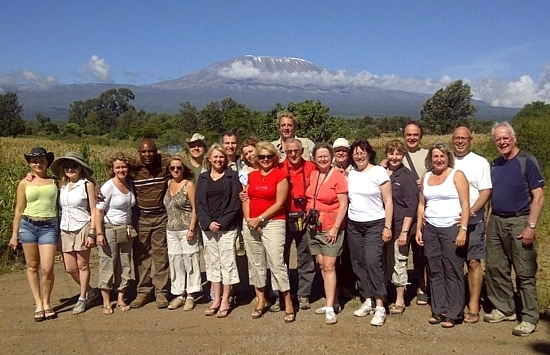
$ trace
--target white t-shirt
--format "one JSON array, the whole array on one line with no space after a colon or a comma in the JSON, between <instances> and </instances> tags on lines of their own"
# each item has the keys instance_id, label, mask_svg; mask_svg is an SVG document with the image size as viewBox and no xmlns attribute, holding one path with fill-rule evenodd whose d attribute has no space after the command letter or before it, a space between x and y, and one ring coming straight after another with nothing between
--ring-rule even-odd
<instances>
[{"instance_id":1,"label":"white t-shirt","mask_svg":"<svg viewBox=\"0 0 550 355\"><path fill-rule=\"evenodd\" d=\"M131 191L126 194L122 193L115 185L111 179L102 185L101 192L104 197L104 201L97 203L96 208L103 210L105 212L103 221L118 225L131 224L131 214L129 213L131 208L135 204L136 200L134 195Z\"/></svg>"},{"instance_id":2,"label":"white t-shirt","mask_svg":"<svg viewBox=\"0 0 550 355\"><path fill-rule=\"evenodd\" d=\"M380 187L382 184L390 180L389 176L385 168L378 166L374 166L368 170L360 172L353 169L348 173L348 192L349 202L348 215L349 219L358 222L364 222L373 221L385 218L385 213Z\"/></svg>"},{"instance_id":3,"label":"white t-shirt","mask_svg":"<svg viewBox=\"0 0 550 355\"><path fill-rule=\"evenodd\" d=\"M446 178L444 182L439 185L428 185L428 180L432 173L428 171L425 175L423 182L423 193L426 203L424 215L427 223L428 223L436 227L450 227L456 224L456 219L460 216L461 208L458 192L455 184L454 183L454 176L457 170L453 169Z\"/></svg>"},{"instance_id":4,"label":"white t-shirt","mask_svg":"<svg viewBox=\"0 0 550 355\"><path fill-rule=\"evenodd\" d=\"M464 173L469 183L470 207L473 206L479 197L480 193L479 191L487 189L492 189L492 185L490 173L490 164L485 158L478 155L473 152L470 152L463 157L455 157L455 169L460 170ZM483 218L485 211L485 205L481 210L476 213L476 217L469 220L469 224L474 224L480 222Z\"/></svg>"},{"instance_id":5,"label":"white t-shirt","mask_svg":"<svg viewBox=\"0 0 550 355\"><path fill-rule=\"evenodd\" d=\"M87 179L81 177L69 190L69 183L66 184L60 187L59 202L62 212L60 224L60 229L64 231L77 231L84 227L90 220L91 216L89 211L89 201L86 194Z\"/></svg>"}]
</instances>

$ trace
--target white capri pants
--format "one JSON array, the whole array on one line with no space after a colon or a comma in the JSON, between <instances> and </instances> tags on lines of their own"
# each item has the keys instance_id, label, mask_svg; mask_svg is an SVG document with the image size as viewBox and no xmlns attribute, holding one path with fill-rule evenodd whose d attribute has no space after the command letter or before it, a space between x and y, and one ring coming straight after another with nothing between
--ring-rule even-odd
<instances>
[{"instance_id":1,"label":"white capri pants","mask_svg":"<svg viewBox=\"0 0 550 355\"><path fill-rule=\"evenodd\" d=\"M286 220L270 220L262 225L262 236L255 230L250 231L247 227L243 228L243 236L249 267L249 283L258 288L266 287L266 283L267 267L271 272L271 281L273 290L282 292L290 290L290 284L287 270L287 266L284 261L284 253L286 226Z\"/></svg>"},{"instance_id":2,"label":"white capri pants","mask_svg":"<svg viewBox=\"0 0 550 355\"><path fill-rule=\"evenodd\" d=\"M225 285L232 285L240 282L236 261L235 246L235 239L237 236L237 229L233 230L216 232L208 231L203 231L204 235L203 241L205 250L205 259L207 280L211 282L220 282Z\"/></svg>"},{"instance_id":3,"label":"white capri pants","mask_svg":"<svg viewBox=\"0 0 550 355\"><path fill-rule=\"evenodd\" d=\"M167 243L171 285L171 293L174 295L182 295L185 293L190 294L202 291L200 266L199 265L199 252L198 241L196 237L192 241L187 241L187 230L181 231L167 231Z\"/></svg>"}]
</instances>

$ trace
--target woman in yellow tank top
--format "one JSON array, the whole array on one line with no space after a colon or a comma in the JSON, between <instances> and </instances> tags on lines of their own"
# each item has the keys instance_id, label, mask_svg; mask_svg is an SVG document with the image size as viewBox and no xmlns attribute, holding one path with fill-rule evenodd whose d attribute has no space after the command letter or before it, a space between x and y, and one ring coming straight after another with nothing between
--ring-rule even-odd
<instances>
[{"instance_id":1,"label":"woman in yellow tank top","mask_svg":"<svg viewBox=\"0 0 550 355\"><path fill-rule=\"evenodd\" d=\"M54 159L54 155L43 148L33 148L25 158L29 164L34 177L32 181L21 180L18 185L12 236L9 243L14 250L21 242L24 252L27 269L27 277L35 302L34 320L38 322L58 317L50 303L51 292L54 284L54 259L59 236L59 227L57 213L57 203L58 189L55 180L48 176L47 170Z\"/></svg>"}]
</instances>

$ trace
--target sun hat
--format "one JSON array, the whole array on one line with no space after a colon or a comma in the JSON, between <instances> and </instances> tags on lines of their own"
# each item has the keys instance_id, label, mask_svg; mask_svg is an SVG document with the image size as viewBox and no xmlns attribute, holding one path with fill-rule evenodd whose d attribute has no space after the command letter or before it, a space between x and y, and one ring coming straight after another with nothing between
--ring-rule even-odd
<instances>
[{"instance_id":1,"label":"sun hat","mask_svg":"<svg viewBox=\"0 0 550 355\"><path fill-rule=\"evenodd\" d=\"M29 154L24 154L24 156L27 162L30 163L30 159L33 157L38 157L45 156L47 159L47 164L48 168L52 163L54 160L54 154L51 152L47 152L45 148L39 147L34 147L36 148L32 148Z\"/></svg>"},{"instance_id":2,"label":"sun hat","mask_svg":"<svg viewBox=\"0 0 550 355\"><path fill-rule=\"evenodd\" d=\"M204 135L203 135L199 133L194 133L190 139L186 139L187 143L193 143L191 142L201 141L205 146L207 145L205 139Z\"/></svg>"},{"instance_id":3,"label":"sun hat","mask_svg":"<svg viewBox=\"0 0 550 355\"><path fill-rule=\"evenodd\" d=\"M77 163L81 166L88 171L89 175L93 175L94 171L90 168L88 164L84 162L84 158L82 156L79 152L68 152L64 156L59 158L55 160L51 166L51 170L56 176L60 177L62 173L64 163L68 160L70 160Z\"/></svg>"},{"instance_id":4,"label":"sun hat","mask_svg":"<svg viewBox=\"0 0 550 355\"><path fill-rule=\"evenodd\" d=\"M350 145L347 139L343 138L338 138L334 141L333 148L334 149L340 148L342 147L350 149Z\"/></svg>"}]
</instances>

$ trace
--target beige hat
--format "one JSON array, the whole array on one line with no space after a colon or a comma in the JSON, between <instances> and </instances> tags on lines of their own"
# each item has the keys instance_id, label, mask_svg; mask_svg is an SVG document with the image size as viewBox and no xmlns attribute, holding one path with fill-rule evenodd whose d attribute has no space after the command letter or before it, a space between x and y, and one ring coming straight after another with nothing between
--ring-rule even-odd
<instances>
[{"instance_id":1,"label":"beige hat","mask_svg":"<svg viewBox=\"0 0 550 355\"><path fill-rule=\"evenodd\" d=\"M63 165L65 161L70 160L75 162L87 170L90 176L95 172L90 168L88 164L86 164L82 155L78 152L67 152L64 157L61 157L55 160L51 166L51 170L57 177L61 176L63 169Z\"/></svg>"},{"instance_id":2,"label":"beige hat","mask_svg":"<svg viewBox=\"0 0 550 355\"><path fill-rule=\"evenodd\" d=\"M198 133L194 133L190 139L186 139L187 143L193 143L191 142L201 141L206 147L206 143L205 138L202 134Z\"/></svg>"},{"instance_id":3,"label":"beige hat","mask_svg":"<svg viewBox=\"0 0 550 355\"><path fill-rule=\"evenodd\" d=\"M340 148L343 147L350 149L350 145L347 139L343 138L338 138L334 141L333 148L334 149Z\"/></svg>"}]
</instances>

